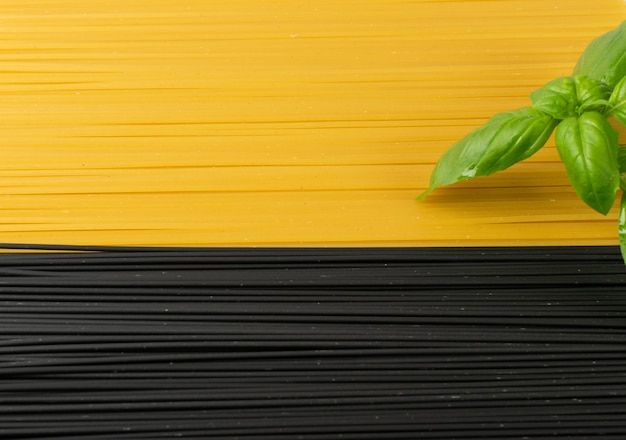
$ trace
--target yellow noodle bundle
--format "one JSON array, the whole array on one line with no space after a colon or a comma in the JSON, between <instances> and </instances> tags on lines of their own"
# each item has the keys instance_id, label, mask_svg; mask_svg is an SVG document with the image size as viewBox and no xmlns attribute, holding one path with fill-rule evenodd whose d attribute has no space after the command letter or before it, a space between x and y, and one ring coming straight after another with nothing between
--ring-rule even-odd
<instances>
[{"instance_id":1,"label":"yellow noodle bundle","mask_svg":"<svg viewBox=\"0 0 626 440\"><path fill-rule=\"evenodd\" d=\"M555 77L568 75L588 42L626 20L626 3L621 0L495 0L487 1L331 0L140 0L5 0L0 5L0 72L2 160L0 168L0 242L114 245L431 245L617 244L615 209L605 218L584 205L571 188L552 142L531 159L492 177L437 190L424 202L413 200L426 186L435 162L450 145L495 113L529 105L528 94Z\"/></svg>"}]
</instances>

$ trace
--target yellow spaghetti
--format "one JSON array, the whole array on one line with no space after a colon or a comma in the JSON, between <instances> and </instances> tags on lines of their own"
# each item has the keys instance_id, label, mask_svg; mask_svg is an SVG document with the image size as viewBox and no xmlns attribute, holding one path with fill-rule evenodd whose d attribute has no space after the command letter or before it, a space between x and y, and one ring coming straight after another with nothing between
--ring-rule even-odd
<instances>
[{"instance_id":1,"label":"yellow spaghetti","mask_svg":"<svg viewBox=\"0 0 626 440\"><path fill-rule=\"evenodd\" d=\"M552 142L537 155L501 174L435 191L424 203L413 200L426 186L434 163L448 146L497 112L528 105L528 94L551 79L569 74L582 50L593 39L626 19L626 3L621 0L475 0L464 1L355 0L237 0L231 1L195 0L6 0L0 6L0 71L2 162L0 169L0 242L114 245L390 245L402 246L582 244L616 244L615 211L605 218L585 206L571 189Z\"/></svg>"}]
</instances>

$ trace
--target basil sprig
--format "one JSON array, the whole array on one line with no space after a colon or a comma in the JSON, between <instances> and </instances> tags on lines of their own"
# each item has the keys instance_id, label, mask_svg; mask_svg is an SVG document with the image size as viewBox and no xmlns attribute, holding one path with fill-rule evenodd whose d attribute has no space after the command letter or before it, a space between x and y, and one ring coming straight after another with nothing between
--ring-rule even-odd
<instances>
[{"instance_id":1,"label":"basil sprig","mask_svg":"<svg viewBox=\"0 0 626 440\"><path fill-rule=\"evenodd\" d=\"M517 110L496 114L483 125L452 145L438 161L431 176L429 188L417 198L422 199L438 187L481 176L486 176L505 169L531 156L544 146L556 128L555 142L569 179L575 191L586 204L605 216L612 209L618 189L622 190L618 232L622 254L626 263L626 148L620 148L617 132L608 120L612 117L626 127L626 20L615 29L593 40L580 57L571 76L559 78L549 82L529 95L532 105Z\"/></svg>"}]
</instances>

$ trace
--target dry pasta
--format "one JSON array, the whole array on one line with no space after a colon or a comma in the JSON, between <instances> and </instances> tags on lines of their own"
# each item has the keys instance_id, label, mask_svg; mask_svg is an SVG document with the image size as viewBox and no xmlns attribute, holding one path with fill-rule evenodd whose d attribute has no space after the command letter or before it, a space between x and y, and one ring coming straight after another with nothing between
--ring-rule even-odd
<instances>
[{"instance_id":1,"label":"dry pasta","mask_svg":"<svg viewBox=\"0 0 626 440\"><path fill-rule=\"evenodd\" d=\"M2 1L0 16L2 166L0 170L1 242L136 245L415 245L616 244L615 211L605 218L587 208L570 188L552 143L530 160L498 176L437 191L428 201L417 204L413 198L425 187L434 162L449 145L496 112L528 105L528 93L555 77L569 74L580 52L595 37L626 19L626 4L620 0L386 1L381 0L351 1L170 0L87 2L74 0Z\"/></svg>"}]
</instances>

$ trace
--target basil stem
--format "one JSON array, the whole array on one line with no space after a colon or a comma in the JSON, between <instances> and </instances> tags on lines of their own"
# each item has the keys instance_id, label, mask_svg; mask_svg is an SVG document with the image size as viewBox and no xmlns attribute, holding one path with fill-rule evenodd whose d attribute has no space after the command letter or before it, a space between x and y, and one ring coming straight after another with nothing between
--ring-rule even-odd
<instances>
[{"instance_id":1,"label":"basil stem","mask_svg":"<svg viewBox=\"0 0 626 440\"><path fill-rule=\"evenodd\" d=\"M626 264L626 147L620 147L617 154L620 176L620 187L622 191L618 220L618 234L621 254L625 264Z\"/></svg>"},{"instance_id":2,"label":"basil stem","mask_svg":"<svg viewBox=\"0 0 626 440\"><path fill-rule=\"evenodd\" d=\"M622 257L626 265L626 192L623 191L621 199L619 214L618 227L618 233L620 245L620 249Z\"/></svg>"}]
</instances>

